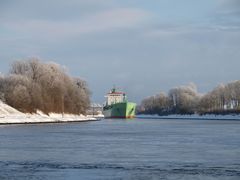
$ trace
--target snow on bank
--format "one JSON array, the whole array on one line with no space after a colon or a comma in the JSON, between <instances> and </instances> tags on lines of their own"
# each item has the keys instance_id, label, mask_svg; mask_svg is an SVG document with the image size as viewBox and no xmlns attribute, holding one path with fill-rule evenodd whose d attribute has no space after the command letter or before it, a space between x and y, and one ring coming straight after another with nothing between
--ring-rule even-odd
<instances>
[{"instance_id":1,"label":"snow on bank","mask_svg":"<svg viewBox=\"0 0 240 180\"><path fill-rule=\"evenodd\" d=\"M7 116L17 115L21 116L19 115L24 115L24 113L22 113L10 106L6 104L1 101L0 102L0 118Z\"/></svg>"},{"instance_id":2,"label":"snow on bank","mask_svg":"<svg viewBox=\"0 0 240 180\"><path fill-rule=\"evenodd\" d=\"M35 114L26 114L21 112L6 104L1 101L0 102L0 125L3 124L16 124L35 123L52 123L71 122L91 121L99 120L98 119L98 118L87 116L80 115L64 114L64 116L61 115L63 114L58 114L52 113L48 115L45 114L39 111Z\"/></svg>"}]
</instances>

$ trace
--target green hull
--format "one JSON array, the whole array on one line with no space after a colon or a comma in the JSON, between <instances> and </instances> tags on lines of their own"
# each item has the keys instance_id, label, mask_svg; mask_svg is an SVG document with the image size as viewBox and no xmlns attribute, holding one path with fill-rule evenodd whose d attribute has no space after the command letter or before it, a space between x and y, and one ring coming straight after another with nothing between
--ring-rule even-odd
<instances>
[{"instance_id":1,"label":"green hull","mask_svg":"<svg viewBox=\"0 0 240 180\"><path fill-rule=\"evenodd\" d=\"M107 118L133 118L135 117L136 105L135 103L127 102L123 102L121 103L117 103L109 106L105 106L103 109L103 113L106 119Z\"/></svg>"}]
</instances>

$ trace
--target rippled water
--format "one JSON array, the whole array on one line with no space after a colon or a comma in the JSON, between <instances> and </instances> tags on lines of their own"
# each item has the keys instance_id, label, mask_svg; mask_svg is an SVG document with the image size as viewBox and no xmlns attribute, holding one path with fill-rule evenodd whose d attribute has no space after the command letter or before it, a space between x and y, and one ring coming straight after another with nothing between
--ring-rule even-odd
<instances>
[{"instance_id":1,"label":"rippled water","mask_svg":"<svg viewBox=\"0 0 240 180\"><path fill-rule=\"evenodd\" d=\"M23 180L34 179L82 179L86 180L91 179L100 179L104 180L117 179L140 179L144 180L153 179L175 179L232 180L240 180L240 121L180 120L144 119L137 119L133 120L104 120L95 122L75 123L68 124L24 125L0 126L0 179L18 179Z\"/></svg>"}]
</instances>

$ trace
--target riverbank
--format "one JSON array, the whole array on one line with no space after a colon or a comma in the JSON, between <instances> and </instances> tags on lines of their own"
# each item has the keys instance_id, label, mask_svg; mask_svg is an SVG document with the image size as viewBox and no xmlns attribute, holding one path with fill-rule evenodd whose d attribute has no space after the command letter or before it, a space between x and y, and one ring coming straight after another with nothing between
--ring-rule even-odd
<instances>
[{"instance_id":1,"label":"riverbank","mask_svg":"<svg viewBox=\"0 0 240 180\"><path fill-rule=\"evenodd\" d=\"M62 114L51 113L48 115L45 114L39 111L37 113L33 114L27 114L23 113L4 103L0 101L0 125L13 124L30 124L49 123L58 123L77 122L96 121L100 119L100 118L97 117L80 115L66 114L62 115Z\"/></svg>"},{"instance_id":2,"label":"riverbank","mask_svg":"<svg viewBox=\"0 0 240 180\"><path fill-rule=\"evenodd\" d=\"M239 120L240 122L240 115L238 114L221 115L214 115L210 114L202 115L194 114L192 115L169 115L165 116L153 115L137 115L137 118L143 119L147 118L154 119L177 119L182 120L186 119L197 120Z\"/></svg>"},{"instance_id":3,"label":"riverbank","mask_svg":"<svg viewBox=\"0 0 240 180\"><path fill-rule=\"evenodd\" d=\"M67 117L59 117L61 116L60 114L55 116L43 116L36 114L31 114L33 115L19 116L10 116L0 117L0 125L15 124L33 124L52 123L64 123L77 122L96 121L100 120L100 119L95 117L77 116L71 115L67 115Z\"/></svg>"}]
</instances>

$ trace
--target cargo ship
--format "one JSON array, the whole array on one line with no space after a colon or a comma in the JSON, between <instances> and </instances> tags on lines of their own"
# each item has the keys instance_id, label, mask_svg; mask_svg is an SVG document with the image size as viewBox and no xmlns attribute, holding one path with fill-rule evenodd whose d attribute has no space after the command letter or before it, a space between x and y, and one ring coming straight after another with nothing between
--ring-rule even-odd
<instances>
[{"instance_id":1,"label":"cargo ship","mask_svg":"<svg viewBox=\"0 0 240 180\"><path fill-rule=\"evenodd\" d=\"M103 108L103 113L105 118L118 118L127 119L134 118L135 116L136 107L136 103L130 102L128 102L126 95L124 92L116 91L116 88L114 88L105 96L107 99L107 100Z\"/></svg>"}]
</instances>

